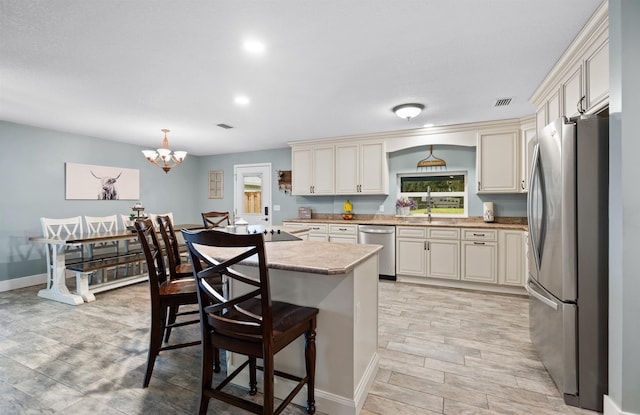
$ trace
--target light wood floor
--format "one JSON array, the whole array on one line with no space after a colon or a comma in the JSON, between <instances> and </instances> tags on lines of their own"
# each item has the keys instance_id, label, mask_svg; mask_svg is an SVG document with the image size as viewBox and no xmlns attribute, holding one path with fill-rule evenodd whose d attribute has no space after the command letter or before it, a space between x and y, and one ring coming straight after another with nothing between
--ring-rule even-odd
<instances>
[{"instance_id":1,"label":"light wood floor","mask_svg":"<svg viewBox=\"0 0 640 415\"><path fill-rule=\"evenodd\" d=\"M529 341L527 300L523 297L500 295L385 282L380 282L379 338L380 370L363 408L361 415L489 414L595 414L593 412L565 406ZM149 389L141 389L146 360L149 317L148 287L144 283L97 295L97 301L77 307L37 298L38 286L0 294L0 414L132 414L194 414L196 408L199 377L199 347L163 352L157 360ZM243 414L247 413L211 400L209 414ZM196 328L190 328L188 333L173 332L176 339L198 336ZM289 406L285 414L304 414L301 408Z\"/></svg>"}]
</instances>

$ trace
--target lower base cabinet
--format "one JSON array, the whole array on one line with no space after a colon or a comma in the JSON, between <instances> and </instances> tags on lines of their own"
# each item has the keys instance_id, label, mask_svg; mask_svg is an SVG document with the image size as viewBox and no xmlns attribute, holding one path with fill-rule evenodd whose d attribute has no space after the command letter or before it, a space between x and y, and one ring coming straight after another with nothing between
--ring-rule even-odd
<instances>
[{"instance_id":1,"label":"lower base cabinet","mask_svg":"<svg viewBox=\"0 0 640 415\"><path fill-rule=\"evenodd\" d=\"M462 262L463 270L461 279L465 281L488 283L497 283L498 270L497 263L497 243L493 242L462 241Z\"/></svg>"},{"instance_id":2,"label":"lower base cabinet","mask_svg":"<svg viewBox=\"0 0 640 415\"><path fill-rule=\"evenodd\" d=\"M498 236L499 258L500 258L498 275L499 279L498 283L504 285L518 286L521 287L525 285L527 267L526 260L527 238L528 234L522 231L506 230L498 230Z\"/></svg>"},{"instance_id":3,"label":"lower base cabinet","mask_svg":"<svg viewBox=\"0 0 640 415\"><path fill-rule=\"evenodd\" d=\"M426 240L424 239L396 238L396 273L406 275L421 277L427 277L426 269L427 259Z\"/></svg>"},{"instance_id":4,"label":"lower base cabinet","mask_svg":"<svg viewBox=\"0 0 640 415\"><path fill-rule=\"evenodd\" d=\"M460 252L459 229L455 228L396 227L396 274L432 278L460 279Z\"/></svg>"},{"instance_id":5,"label":"lower base cabinet","mask_svg":"<svg viewBox=\"0 0 640 415\"><path fill-rule=\"evenodd\" d=\"M401 280L402 276L411 277L422 277L425 282L430 279L434 283L445 286L450 282L451 286L464 287L464 283L473 283L474 289L484 285L490 290L499 290L500 285L505 292L512 292L506 286L524 288L526 267L525 232L518 230L510 230L478 228L450 228L398 226L396 232L396 272ZM414 279L406 281L420 282Z\"/></svg>"},{"instance_id":6,"label":"lower base cabinet","mask_svg":"<svg viewBox=\"0 0 640 415\"><path fill-rule=\"evenodd\" d=\"M329 230L328 241L331 242L351 244L358 244L358 225L329 224Z\"/></svg>"}]
</instances>

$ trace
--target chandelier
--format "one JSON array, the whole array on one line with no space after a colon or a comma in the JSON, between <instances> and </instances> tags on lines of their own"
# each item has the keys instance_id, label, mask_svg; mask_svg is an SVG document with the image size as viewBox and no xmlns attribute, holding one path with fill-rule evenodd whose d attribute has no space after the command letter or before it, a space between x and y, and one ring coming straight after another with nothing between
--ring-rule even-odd
<instances>
[{"instance_id":1,"label":"chandelier","mask_svg":"<svg viewBox=\"0 0 640 415\"><path fill-rule=\"evenodd\" d=\"M160 130L164 133L163 147L156 150L142 150L142 152L148 161L162 168L167 173L174 167L182 163L188 153L185 151L175 151L172 153L168 146L168 141L167 134L171 130L165 129Z\"/></svg>"}]
</instances>

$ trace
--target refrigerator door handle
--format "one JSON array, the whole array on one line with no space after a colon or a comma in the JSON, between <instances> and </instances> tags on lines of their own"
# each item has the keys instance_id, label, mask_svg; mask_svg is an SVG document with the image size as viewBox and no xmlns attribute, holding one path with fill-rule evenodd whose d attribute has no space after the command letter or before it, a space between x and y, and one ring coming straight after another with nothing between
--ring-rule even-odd
<instances>
[{"instance_id":1,"label":"refrigerator door handle","mask_svg":"<svg viewBox=\"0 0 640 415\"><path fill-rule=\"evenodd\" d=\"M527 201L528 233L529 232L531 243L531 249L532 249L536 267L536 270L540 271L540 259L538 247L540 234L539 236L535 231L534 216L534 203L536 202L535 197L537 188L540 184L539 178L537 176L539 168L539 161L540 155L539 144L536 144L534 148L532 164L530 174L530 186ZM539 197L543 197L541 193Z\"/></svg>"},{"instance_id":2,"label":"refrigerator door handle","mask_svg":"<svg viewBox=\"0 0 640 415\"><path fill-rule=\"evenodd\" d=\"M558 310L558 304L554 301L548 298L542 294L535 290L535 289L532 285L532 281L528 280L526 285L525 286L526 289L529 294L541 302L554 310Z\"/></svg>"}]
</instances>

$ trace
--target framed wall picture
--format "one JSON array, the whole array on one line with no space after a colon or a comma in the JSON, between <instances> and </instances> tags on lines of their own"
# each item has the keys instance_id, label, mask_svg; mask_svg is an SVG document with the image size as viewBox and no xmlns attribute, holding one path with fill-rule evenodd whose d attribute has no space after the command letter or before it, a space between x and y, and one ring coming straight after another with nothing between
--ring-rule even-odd
<instances>
[{"instance_id":1,"label":"framed wall picture","mask_svg":"<svg viewBox=\"0 0 640 415\"><path fill-rule=\"evenodd\" d=\"M69 200L77 199L84 200L139 200L140 196L140 173L138 169L130 169L126 168L79 164L67 162L65 174L65 197Z\"/></svg>"},{"instance_id":2,"label":"framed wall picture","mask_svg":"<svg viewBox=\"0 0 640 415\"><path fill-rule=\"evenodd\" d=\"M209 199L223 199L224 177L224 170L213 170L209 172L209 177L208 186L209 192Z\"/></svg>"}]
</instances>

